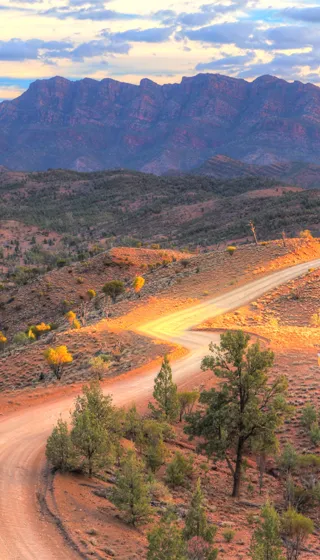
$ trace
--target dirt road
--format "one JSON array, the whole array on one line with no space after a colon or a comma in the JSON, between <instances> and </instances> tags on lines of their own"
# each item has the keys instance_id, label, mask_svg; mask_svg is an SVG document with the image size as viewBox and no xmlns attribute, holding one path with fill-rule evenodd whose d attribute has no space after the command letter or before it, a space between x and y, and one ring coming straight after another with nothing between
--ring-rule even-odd
<instances>
[{"instance_id":1,"label":"dirt road","mask_svg":"<svg viewBox=\"0 0 320 560\"><path fill-rule=\"evenodd\" d=\"M36 496L44 464L44 447L46 439L60 414L67 419L73 400L69 398L57 403L48 403L15 413L8 418L4 417L0 420L0 560L75 560L78 556L68 548L59 532L47 518L41 516ZM303 274L311 267L320 267L320 258L318 260L302 264L277 272L209 301L152 322L140 328L140 331L154 338L180 343L189 350L189 355L172 365L176 383L181 384L199 371L200 360L206 352L209 342L218 336L209 333L191 332L191 328L206 319L227 312L251 301L273 288ZM108 386L108 392L113 394L115 403L120 405L147 397L152 391L155 371L150 371L143 375L135 378L118 379Z\"/></svg>"}]
</instances>

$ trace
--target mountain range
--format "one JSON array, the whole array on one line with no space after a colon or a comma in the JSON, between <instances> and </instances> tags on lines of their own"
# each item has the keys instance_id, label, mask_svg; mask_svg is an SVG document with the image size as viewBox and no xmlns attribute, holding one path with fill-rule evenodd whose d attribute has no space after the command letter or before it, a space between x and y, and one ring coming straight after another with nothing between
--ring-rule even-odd
<instances>
[{"instance_id":1,"label":"mountain range","mask_svg":"<svg viewBox=\"0 0 320 560\"><path fill-rule=\"evenodd\" d=\"M110 168L128 168L159 174L173 170L186 172L198 167L210 158L221 153L246 163L267 166L290 161L317 162L320 157L320 88L314 85L297 82L290 83L272 76L263 76L251 82L216 74L201 74L183 79L180 84L159 85L148 79L143 79L139 85L124 83L107 78L100 81L86 78L75 82L59 77L36 81L17 99L0 103L0 164L15 170L44 170L48 168L66 168L81 171L91 171Z\"/></svg>"}]
</instances>

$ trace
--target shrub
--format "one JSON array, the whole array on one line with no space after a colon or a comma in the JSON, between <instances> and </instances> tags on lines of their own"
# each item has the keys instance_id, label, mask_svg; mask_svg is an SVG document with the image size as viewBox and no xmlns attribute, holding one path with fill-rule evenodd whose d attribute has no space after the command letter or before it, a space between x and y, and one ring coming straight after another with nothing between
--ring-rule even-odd
<instances>
[{"instance_id":1,"label":"shrub","mask_svg":"<svg viewBox=\"0 0 320 560\"><path fill-rule=\"evenodd\" d=\"M232 529L228 529L223 532L223 536L224 540L228 543L232 542L233 539L235 534L235 531L231 530Z\"/></svg>"},{"instance_id":2,"label":"shrub","mask_svg":"<svg viewBox=\"0 0 320 560\"><path fill-rule=\"evenodd\" d=\"M176 452L174 457L172 461L168 465L166 471L166 481L174 487L179 486L184 486L186 482L186 479L191 477L193 473L193 469L192 458L185 458L180 452Z\"/></svg>"},{"instance_id":3,"label":"shrub","mask_svg":"<svg viewBox=\"0 0 320 560\"><path fill-rule=\"evenodd\" d=\"M317 311L319 312L317 312L311 316L311 321L310 319L311 325L312 326L316 328L319 328L320 326L320 310Z\"/></svg>"},{"instance_id":4,"label":"shrub","mask_svg":"<svg viewBox=\"0 0 320 560\"><path fill-rule=\"evenodd\" d=\"M315 408L311 403L307 403L302 410L301 419L301 424L305 429L310 430L313 423L316 422L317 418L317 413Z\"/></svg>"},{"instance_id":5,"label":"shrub","mask_svg":"<svg viewBox=\"0 0 320 560\"><path fill-rule=\"evenodd\" d=\"M22 345L20 346L30 344L31 340L25 332L21 331L21 332L16 333L13 338L14 345L15 344L20 345Z\"/></svg>"},{"instance_id":6,"label":"shrub","mask_svg":"<svg viewBox=\"0 0 320 560\"><path fill-rule=\"evenodd\" d=\"M207 542L201 537L196 536L191 539L187 544L187 560L215 560L218 555L218 549L212 549L211 545Z\"/></svg>"},{"instance_id":7,"label":"shrub","mask_svg":"<svg viewBox=\"0 0 320 560\"><path fill-rule=\"evenodd\" d=\"M91 300L96 297L96 291L94 289L90 289L87 291L87 295L89 299L90 300Z\"/></svg>"},{"instance_id":8,"label":"shrub","mask_svg":"<svg viewBox=\"0 0 320 560\"><path fill-rule=\"evenodd\" d=\"M75 465L75 451L70 436L67 423L59 419L57 424L53 430L47 441L46 450L46 456L47 458L55 469L63 471L72 470Z\"/></svg>"},{"instance_id":9,"label":"shrub","mask_svg":"<svg viewBox=\"0 0 320 560\"><path fill-rule=\"evenodd\" d=\"M118 297L125 292L125 287L123 282L118 280L114 280L107 283L103 286L103 291L107 297L110 297L114 303L116 302L117 298Z\"/></svg>"},{"instance_id":10,"label":"shrub","mask_svg":"<svg viewBox=\"0 0 320 560\"><path fill-rule=\"evenodd\" d=\"M318 422L313 422L310 429L310 437L313 444L317 446L320 442L320 427Z\"/></svg>"},{"instance_id":11,"label":"shrub","mask_svg":"<svg viewBox=\"0 0 320 560\"><path fill-rule=\"evenodd\" d=\"M309 240L313 238L312 234L310 230L306 229L307 230L300 231L299 235L301 238Z\"/></svg>"},{"instance_id":12,"label":"shrub","mask_svg":"<svg viewBox=\"0 0 320 560\"><path fill-rule=\"evenodd\" d=\"M135 293L140 293L145 284L145 280L143 277L139 276L137 276L134 280L133 285Z\"/></svg>"},{"instance_id":13,"label":"shrub","mask_svg":"<svg viewBox=\"0 0 320 560\"><path fill-rule=\"evenodd\" d=\"M282 452L279 458L279 466L280 468L283 472L288 473L293 472L296 468L298 464L299 456L297 452L293 446L289 443L287 443Z\"/></svg>"},{"instance_id":14,"label":"shrub","mask_svg":"<svg viewBox=\"0 0 320 560\"><path fill-rule=\"evenodd\" d=\"M174 516L170 513L167 513L161 520L159 524L154 527L148 535L148 545L147 560L185 560L185 544L182 537L182 533Z\"/></svg>"},{"instance_id":15,"label":"shrub","mask_svg":"<svg viewBox=\"0 0 320 560\"><path fill-rule=\"evenodd\" d=\"M312 520L296 512L293 508L289 508L287 512L284 513L281 519L281 523L282 533L285 538L285 545L287 553L287 560L294 560L298 559L310 534L314 531L314 525Z\"/></svg>"},{"instance_id":16,"label":"shrub","mask_svg":"<svg viewBox=\"0 0 320 560\"><path fill-rule=\"evenodd\" d=\"M91 358L90 363L91 370L94 376L100 380L104 378L107 373L110 366L110 360L106 360L104 359L100 356Z\"/></svg>"},{"instance_id":17,"label":"shrub","mask_svg":"<svg viewBox=\"0 0 320 560\"><path fill-rule=\"evenodd\" d=\"M59 381L61 379L63 372L64 366L69 363L73 362L73 357L69 352L66 346L62 345L55 348L50 348L45 351L44 355L50 367Z\"/></svg>"},{"instance_id":18,"label":"shrub","mask_svg":"<svg viewBox=\"0 0 320 560\"><path fill-rule=\"evenodd\" d=\"M2 333L4 332L0 331L0 348L3 349L7 343L7 337Z\"/></svg>"},{"instance_id":19,"label":"shrub","mask_svg":"<svg viewBox=\"0 0 320 560\"><path fill-rule=\"evenodd\" d=\"M233 255L236 250L236 247L234 246L228 246L226 250L227 250L227 252L231 255Z\"/></svg>"}]
</instances>

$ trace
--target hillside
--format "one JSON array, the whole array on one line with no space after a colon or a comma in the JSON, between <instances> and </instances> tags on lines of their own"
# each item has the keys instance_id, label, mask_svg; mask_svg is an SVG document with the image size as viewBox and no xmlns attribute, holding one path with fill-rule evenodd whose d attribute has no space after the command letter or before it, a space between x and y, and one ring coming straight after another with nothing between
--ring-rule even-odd
<instances>
[{"instance_id":1,"label":"hillside","mask_svg":"<svg viewBox=\"0 0 320 560\"><path fill-rule=\"evenodd\" d=\"M296 81L292 83L270 76L263 76L251 82L216 74L201 74L188 78L183 78L180 84L159 85L148 79L142 80L139 86L106 79L100 81L85 79L75 82L59 77L33 82L25 93L13 101L5 101L0 104L0 164L13 169L38 170L61 167L83 171L91 171L109 168L131 168L159 174L171 170L187 171L201 164L213 155L221 153L249 162L263 165L286 161L317 162L320 154L320 90L317 86Z\"/></svg>"},{"instance_id":2,"label":"hillside","mask_svg":"<svg viewBox=\"0 0 320 560\"><path fill-rule=\"evenodd\" d=\"M90 244L96 247L99 242L102 250L115 244L134 246L138 243L159 243L163 246L190 247L209 246L219 242L246 241L251 235L248 221L255 220L260 238L267 239L279 237L284 228L288 236L296 235L303 229L309 228L317 236L320 230L319 220L320 190L304 191L269 178L253 177L228 180L190 175L169 176L163 177L131 171L117 171L86 173L60 170L42 173L7 172L0 175L0 213L2 220L14 220L62 235L67 252L72 248L72 252L86 253Z\"/></svg>"},{"instance_id":3,"label":"hillside","mask_svg":"<svg viewBox=\"0 0 320 560\"><path fill-rule=\"evenodd\" d=\"M261 165L250 164L221 155L217 155L209 159L199 167L193 170L193 174L211 177L215 179L231 179L243 177L264 177L278 180L293 185L298 185L302 187L311 189L320 188L320 166L312 163L294 162L281 162L263 166Z\"/></svg>"}]
</instances>

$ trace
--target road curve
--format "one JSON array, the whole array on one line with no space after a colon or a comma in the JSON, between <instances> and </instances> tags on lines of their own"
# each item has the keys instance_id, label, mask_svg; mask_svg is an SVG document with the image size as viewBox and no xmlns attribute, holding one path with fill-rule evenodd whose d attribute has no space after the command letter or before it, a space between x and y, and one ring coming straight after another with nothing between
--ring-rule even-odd
<instances>
[{"instance_id":1,"label":"road curve","mask_svg":"<svg viewBox=\"0 0 320 560\"><path fill-rule=\"evenodd\" d=\"M0 560L75 560L79 557L68 548L59 532L52 523L40 514L36 496L44 462L44 443L60 414L67 419L73 399L66 398L57 403L45 403L0 419ZM180 384L199 371L200 360L207 350L209 342L218 337L212 333L194 332L189 330L204 320L237 308L252 301L266 292L297 277L306 272L311 267L320 268L320 259L295 266L274 273L229 292L224 295L151 322L141 327L139 331L152 337L181 344L189 350L188 356L172 364L175 381ZM151 370L145 374L135 378L120 378L107 386L107 392L113 394L116 405L121 405L147 397L152 391L155 371Z\"/></svg>"}]
</instances>

